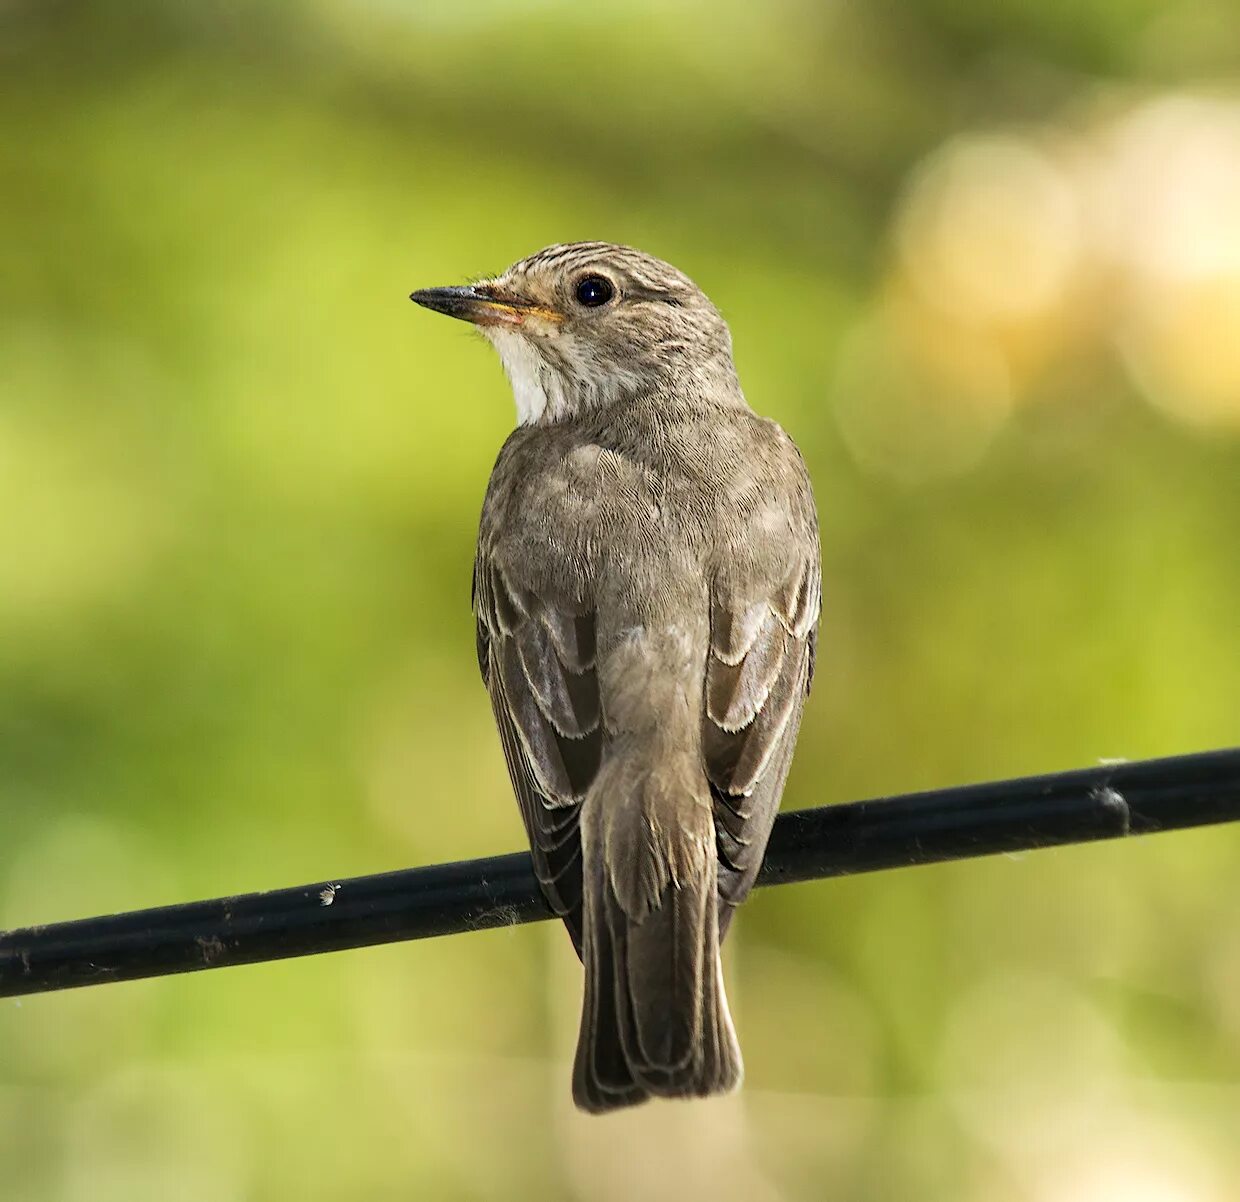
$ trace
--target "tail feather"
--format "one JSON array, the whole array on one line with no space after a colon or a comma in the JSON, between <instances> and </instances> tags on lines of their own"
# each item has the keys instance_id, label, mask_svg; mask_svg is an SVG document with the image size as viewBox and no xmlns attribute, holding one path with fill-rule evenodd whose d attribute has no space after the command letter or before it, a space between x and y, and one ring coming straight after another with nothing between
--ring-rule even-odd
<instances>
[{"instance_id":1,"label":"tail feather","mask_svg":"<svg viewBox=\"0 0 1240 1202\"><path fill-rule=\"evenodd\" d=\"M606 924L589 927L597 937L587 940L584 947L585 986L581 1027L573 1078L574 1101L582 1109L595 1114L641 1103L647 1099L648 1092L637 1084L624 1053L619 1034L620 1019L617 1004L617 983L615 959Z\"/></svg>"},{"instance_id":2,"label":"tail feather","mask_svg":"<svg viewBox=\"0 0 1240 1202\"><path fill-rule=\"evenodd\" d=\"M583 957L586 979L581 1028L574 1073L574 1099L579 1107L597 1113L639 1103L650 1097L699 1097L731 1091L741 1083L742 1061L723 987L719 950L717 876L710 806L682 797L676 824L649 823L649 810L628 800L623 812L612 809L601 823L583 821ZM637 904L627 890L615 888L614 877L630 882L640 872L661 886ZM649 863L616 865L615 857L662 859L651 876ZM610 864L590 832L603 827ZM669 846L661 848L654 830L666 830Z\"/></svg>"}]
</instances>

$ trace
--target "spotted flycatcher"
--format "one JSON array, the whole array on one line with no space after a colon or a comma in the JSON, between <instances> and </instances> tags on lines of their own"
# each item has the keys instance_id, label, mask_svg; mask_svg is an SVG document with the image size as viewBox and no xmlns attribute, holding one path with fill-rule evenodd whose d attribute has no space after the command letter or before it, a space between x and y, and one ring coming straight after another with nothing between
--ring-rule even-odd
<instances>
[{"instance_id":1,"label":"spotted flycatcher","mask_svg":"<svg viewBox=\"0 0 1240 1202\"><path fill-rule=\"evenodd\" d=\"M659 1097L704 1096L733 1090L742 1078L742 1061L721 978L720 941L758 873L784 785L813 671L821 579L817 519L808 475L798 449L778 425L750 410L736 377L728 327L709 299L680 270L634 249L598 241L552 246L473 286L423 289L411 295L419 305L474 323L498 351L515 394L519 424L498 455L483 505L473 583L478 656L543 892L565 924L585 968L584 1002L573 1080L574 1101L586 1111L602 1112Z\"/></svg>"}]
</instances>

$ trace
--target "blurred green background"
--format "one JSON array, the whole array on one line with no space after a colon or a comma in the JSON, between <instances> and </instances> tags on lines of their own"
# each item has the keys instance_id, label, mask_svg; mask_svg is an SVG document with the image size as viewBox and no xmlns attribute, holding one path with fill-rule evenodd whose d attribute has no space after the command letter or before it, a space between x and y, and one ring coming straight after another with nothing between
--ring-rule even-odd
<instances>
[{"instance_id":1,"label":"blurred green background","mask_svg":"<svg viewBox=\"0 0 1240 1202\"><path fill-rule=\"evenodd\" d=\"M410 307L408 291L491 272L547 243L584 237L633 242L687 269L730 318L747 395L803 447L822 508L826 593L819 673L785 803L793 806L1235 744L1240 687L1240 14L1232 0L1121 0L569 4L320 0L307 4L4 0L0 29L0 927L515 850L522 838L474 657L468 578L485 477L514 414L498 363L472 333ZM752 900L730 941L728 972L749 1074L740 1098L587 1121L567 1101L580 974L564 934L545 925L0 1004L0 1197L6 1202L254 1202L432 1198L1229 1202L1240 1178L1240 835L1218 829L767 891Z\"/></svg>"}]
</instances>

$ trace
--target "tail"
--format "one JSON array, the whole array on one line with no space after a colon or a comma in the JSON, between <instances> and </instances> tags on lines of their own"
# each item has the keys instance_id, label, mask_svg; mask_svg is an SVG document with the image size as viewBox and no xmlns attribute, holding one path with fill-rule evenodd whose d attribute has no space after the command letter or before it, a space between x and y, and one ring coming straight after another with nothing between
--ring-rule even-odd
<instances>
[{"instance_id":1,"label":"tail","mask_svg":"<svg viewBox=\"0 0 1240 1202\"><path fill-rule=\"evenodd\" d=\"M584 804L582 816L584 1003L573 1080L574 1102L585 1111L600 1113L643 1102L650 1097L700 1097L729 1092L739 1086L744 1069L724 990L720 957L715 835L709 788L700 768L687 758L635 775L622 755L605 762Z\"/></svg>"}]
</instances>

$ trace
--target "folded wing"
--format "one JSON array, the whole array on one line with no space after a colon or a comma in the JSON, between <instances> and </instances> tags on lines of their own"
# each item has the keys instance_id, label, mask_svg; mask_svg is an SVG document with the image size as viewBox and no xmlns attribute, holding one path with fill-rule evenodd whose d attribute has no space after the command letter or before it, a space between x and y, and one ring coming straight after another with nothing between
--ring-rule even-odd
<instances>
[{"instance_id":1,"label":"folded wing","mask_svg":"<svg viewBox=\"0 0 1240 1202\"><path fill-rule=\"evenodd\" d=\"M726 585L716 585L711 602L711 646L707 664L702 723L704 757L713 797L719 869L720 935L726 930L735 908L745 899L758 873L792 758L804 701L812 680L820 598L820 572L816 539L802 542L802 556L781 586L755 598Z\"/></svg>"},{"instance_id":2,"label":"folded wing","mask_svg":"<svg viewBox=\"0 0 1240 1202\"><path fill-rule=\"evenodd\" d=\"M579 824L581 803L599 768L602 734L595 662L595 625L593 612L577 612L562 599L542 597L513 586L490 556L480 550L473 575L479 664L490 695L507 765L531 847L535 871L550 905L565 923L580 956L582 884Z\"/></svg>"}]
</instances>

